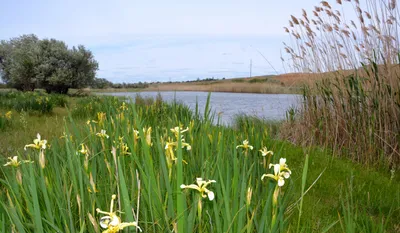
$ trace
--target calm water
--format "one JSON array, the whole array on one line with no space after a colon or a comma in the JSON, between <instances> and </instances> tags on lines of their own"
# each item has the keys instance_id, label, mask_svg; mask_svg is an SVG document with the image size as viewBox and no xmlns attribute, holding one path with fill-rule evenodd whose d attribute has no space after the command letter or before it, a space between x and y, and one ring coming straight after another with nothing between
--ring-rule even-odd
<instances>
[{"instance_id":1,"label":"calm water","mask_svg":"<svg viewBox=\"0 0 400 233\"><path fill-rule=\"evenodd\" d=\"M210 102L212 110L220 114L221 118L223 124L230 124L234 116L238 114L245 114L257 116L261 118L272 120L280 120L285 119L286 110L292 107L296 107L299 102L299 95L283 94L263 94L241 93L229 93L215 92L212 93ZM183 103L194 110L196 105L196 100L198 103L200 112L204 110L207 99L208 92L188 92L182 91L180 92L160 92L160 93L164 101L174 101L175 99L179 102ZM134 99L137 93L127 92L121 92L117 93L107 93L107 95L120 96L125 96ZM141 97L156 97L159 92L140 92Z\"/></svg>"}]
</instances>

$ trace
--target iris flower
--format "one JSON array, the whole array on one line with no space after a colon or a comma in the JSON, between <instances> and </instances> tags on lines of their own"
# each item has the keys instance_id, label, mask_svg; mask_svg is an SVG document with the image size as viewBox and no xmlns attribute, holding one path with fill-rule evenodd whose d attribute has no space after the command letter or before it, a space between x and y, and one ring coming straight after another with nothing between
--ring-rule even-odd
<instances>
[{"instance_id":1,"label":"iris flower","mask_svg":"<svg viewBox=\"0 0 400 233\"><path fill-rule=\"evenodd\" d=\"M262 156L273 155L273 151L269 151L268 152L267 147L264 147L260 150L259 150L262 154Z\"/></svg>"},{"instance_id":2,"label":"iris flower","mask_svg":"<svg viewBox=\"0 0 400 233\"><path fill-rule=\"evenodd\" d=\"M96 133L96 135L102 138L107 138L108 140L109 136L109 135L106 134L106 130L102 129L100 133Z\"/></svg>"},{"instance_id":3,"label":"iris flower","mask_svg":"<svg viewBox=\"0 0 400 233\"><path fill-rule=\"evenodd\" d=\"M13 112L9 111L4 115L6 117L4 118L11 119L12 115L12 113Z\"/></svg>"},{"instance_id":4,"label":"iris flower","mask_svg":"<svg viewBox=\"0 0 400 233\"><path fill-rule=\"evenodd\" d=\"M103 214L108 215L103 217L100 220L100 226L106 230L102 232L105 233L114 233L118 232L126 227L133 226L142 231L137 222L131 222L127 223L121 222L121 218L116 215L116 212L113 212L114 199L115 200L116 199L116 195L112 195L112 198L110 206L110 212L101 211L98 207L96 210L97 212Z\"/></svg>"},{"instance_id":5,"label":"iris flower","mask_svg":"<svg viewBox=\"0 0 400 233\"><path fill-rule=\"evenodd\" d=\"M18 161L18 156L14 156L11 158L12 157L8 157L8 159L9 161L5 164L2 166L10 166L15 167L15 168L20 166L21 164L26 163L33 163L33 161L27 160Z\"/></svg>"},{"instance_id":6,"label":"iris flower","mask_svg":"<svg viewBox=\"0 0 400 233\"><path fill-rule=\"evenodd\" d=\"M271 164L269 165L270 169L272 166L274 169L274 174L263 174L261 178L262 180L266 177L273 179L277 182L280 187L284 185L285 182L284 179L288 179L290 176L291 172L286 163L286 159L285 158L281 158L279 164Z\"/></svg>"},{"instance_id":7,"label":"iris flower","mask_svg":"<svg viewBox=\"0 0 400 233\"><path fill-rule=\"evenodd\" d=\"M236 148L236 149L241 148L245 149L246 150L251 149L249 150L253 150L253 146L249 145L248 143L249 143L247 139L245 140L244 140L242 145L238 145Z\"/></svg>"},{"instance_id":8,"label":"iris flower","mask_svg":"<svg viewBox=\"0 0 400 233\"><path fill-rule=\"evenodd\" d=\"M200 192L200 195L204 198L208 196L208 197L211 202L214 198L215 197L214 192L211 191L206 188L209 184L213 183L217 183L216 182L215 180L211 180L205 181L201 178L196 178L196 184L185 185L183 184L179 187L182 189L194 189Z\"/></svg>"},{"instance_id":9,"label":"iris flower","mask_svg":"<svg viewBox=\"0 0 400 233\"><path fill-rule=\"evenodd\" d=\"M87 148L82 142L81 147L81 148L78 152L84 155L86 155L88 152Z\"/></svg>"},{"instance_id":10,"label":"iris flower","mask_svg":"<svg viewBox=\"0 0 400 233\"><path fill-rule=\"evenodd\" d=\"M37 138L32 141L35 143L31 144L25 145L24 150L26 150L26 148L30 148L39 149L37 150L44 149L42 150L46 149L47 140L41 140L41 137L39 133L37 134Z\"/></svg>"}]
</instances>

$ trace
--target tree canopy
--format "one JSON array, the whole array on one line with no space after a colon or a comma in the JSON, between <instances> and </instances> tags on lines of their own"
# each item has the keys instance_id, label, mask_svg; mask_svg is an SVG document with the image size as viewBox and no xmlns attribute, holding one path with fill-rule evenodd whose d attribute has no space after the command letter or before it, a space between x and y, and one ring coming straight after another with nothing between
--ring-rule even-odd
<instances>
[{"instance_id":1,"label":"tree canopy","mask_svg":"<svg viewBox=\"0 0 400 233\"><path fill-rule=\"evenodd\" d=\"M41 40L35 35L25 35L5 41L0 41L0 74L2 79L6 84L19 90L30 91L36 88L43 88L48 92L67 93L69 88L82 88L87 86L95 80L96 72L98 69L98 64L91 51L87 49L82 45L69 49L67 45L62 41L54 39L45 39Z\"/></svg>"}]
</instances>

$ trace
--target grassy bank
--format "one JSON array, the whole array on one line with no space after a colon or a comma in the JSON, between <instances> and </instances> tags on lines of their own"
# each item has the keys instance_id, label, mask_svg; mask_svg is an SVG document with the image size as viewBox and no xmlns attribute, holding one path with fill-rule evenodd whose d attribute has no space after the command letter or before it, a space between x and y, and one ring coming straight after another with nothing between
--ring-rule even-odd
<instances>
[{"instance_id":1,"label":"grassy bank","mask_svg":"<svg viewBox=\"0 0 400 233\"><path fill-rule=\"evenodd\" d=\"M33 161L14 166L1 166L0 229L7 233L11 228L18 232L99 232L102 224L110 227L107 216L95 210L109 211L112 194L116 195L113 211L125 222L129 222L133 231L137 225L145 232L322 232L393 232L399 231L400 191L400 180L397 174L377 168L367 168L345 159L333 158L331 152L315 147L299 147L272 137L274 124L267 126L262 121L243 118L232 128L213 126L209 110L204 116L197 116L184 106L164 104L161 99L153 100L140 99L134 104L127 104L117 98L97 97L68 99L69 109L57 107L49 114L26 113L13 111L11 125L0 131L0 143L7 145L7 150L1 152L3 164L10 160L5 159L18 154L19 161L28 160ZM281 187L274 179L266 178L261 181L262 174L274 174L273 170L268 167L269 162L278 163L281 158L285 158L291 173L289 178L283 178L285 182ZM204 199L197 190L180 188L182 184L188 185L194 183L198 177L217 182L208 184ZM24 147L36 137L36 133L41 133L41 140L47 139L46 148ZM275 153L263 157L260 151L264 146ZM21 115L26 114L27 127L22 127ZM246 147L245 139L254 148Z\"/></svg>"}]
</instances>

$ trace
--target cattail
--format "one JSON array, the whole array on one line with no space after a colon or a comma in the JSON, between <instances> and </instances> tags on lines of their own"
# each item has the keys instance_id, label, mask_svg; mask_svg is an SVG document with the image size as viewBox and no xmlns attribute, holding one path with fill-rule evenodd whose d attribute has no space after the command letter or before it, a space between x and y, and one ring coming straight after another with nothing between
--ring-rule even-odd
<instances>
[{"instance_id":1,"label":"cattail","mask_svg":"<svg viewBox=\"0 0 400 233\"><path fill-rule=\"evenodd\" d=\"M336 2L341 5L342 3L342 1L341 0L337 0Z\"/></svg>"},{"instance_id":2,"label":"cattail","mask_svg":"<svg viewBox=\"0 0 400 233\"><path fill-rule=\"evenodd\" d=\"M318 17L318 12L317 11L313 11L314 16Z\"/></svg>"},{"instance_id":3,"label":"cattail","mask_svg":"<svg viewBox=\"0 0 400 233\"><path fill-rule=\"evenodd\" d=\"M298 20L295 16L291 15L292 20L294 24L299 25L299 21Z\"/></svg>"},{"instance_id":4,"label":"cattail","mask_svg":"<svg viewBox=\"0 0 400 233\"><path fill-rule=\"evenodd\" d=\"M387 24L392 25L393 23L389 18L386 22Z\"/></svg>"},{"instance_id":5,"label":"cattail","mask_svg":"<svg viewBox=\"0 0 400 233\"><path fill-rule=\"evenodd\" d=\"M353 1L357 3L355 4L359 4L359 0L355 0Z\"/></svg>"},{"instance_id":6,"label":"cattail","mask_svg":"<svg viewBox=\"0 0 400 233\"><path fill-rule=\"evenodd\" d=\"M300 19L300 24L304 26L305 26L305 25L304 21Z\"/></svg>"},{"instance_id":7,"label":"cattail","mask_svg":"<svg viewBox=\"0 0 400 233\"><path fill-rule=\"evenodd\" d=\"M336 15L341 16L341 15L340 11L336 10L335 9Z\"/></svg>"},{"instance_id":8,"label":"cattail","mask_svg":"<svg viewBox=\"0 0 400 233\"><path fill-rule=\"evenodd\" d=\"M340 54L341 56L346 59L347 57L345 54L341 53Z\"/></svg>"},{"instance_id":9,"label":"cattail","mask_svg":"<svg viewBox=\"0 0 400 233\"><path fill-rule=\"evenodd\" d=\"M359 53L360 51L360 50L358 46L354 45L354 47Z\"/></svg>"},{"instance_id":10,"label":"cattail","mask_svg":"<svg viewBox=\"0 0 400 233\"><path fill-rule=\"evenodd\" d=\"M332 12L327 9L325 9L326 14L331 17L332 17Z\"/></svg>"},{"instance_id":11,"label":"cattail","mask_svg":"<svg viewBox=\"0 0 400 233\"><path fill-rule=\"evenodd\" d=\"M294 27L293 22L289 20L289 23L290 27Z\"/></svg>"},{"instance_id":12,"label":"cattail","mask_svg":"<svg viewBox=\"0 0 400 233\"><path fill-rule=\"evenodd\" d=\"M311 48L312 47L311 43L307 42L305 42L306 46L310 47Z\"/></svg>"},{"instance_id":13,"label":"cattail","mask_svg":"<svg viewBox=\"0 0 400 233\"><path fill-rule=\"evenodd\" d=\"M316 12L318 12L322 11L322 8L316 6L314 7Z\"/></svg>"}]
</instances>

